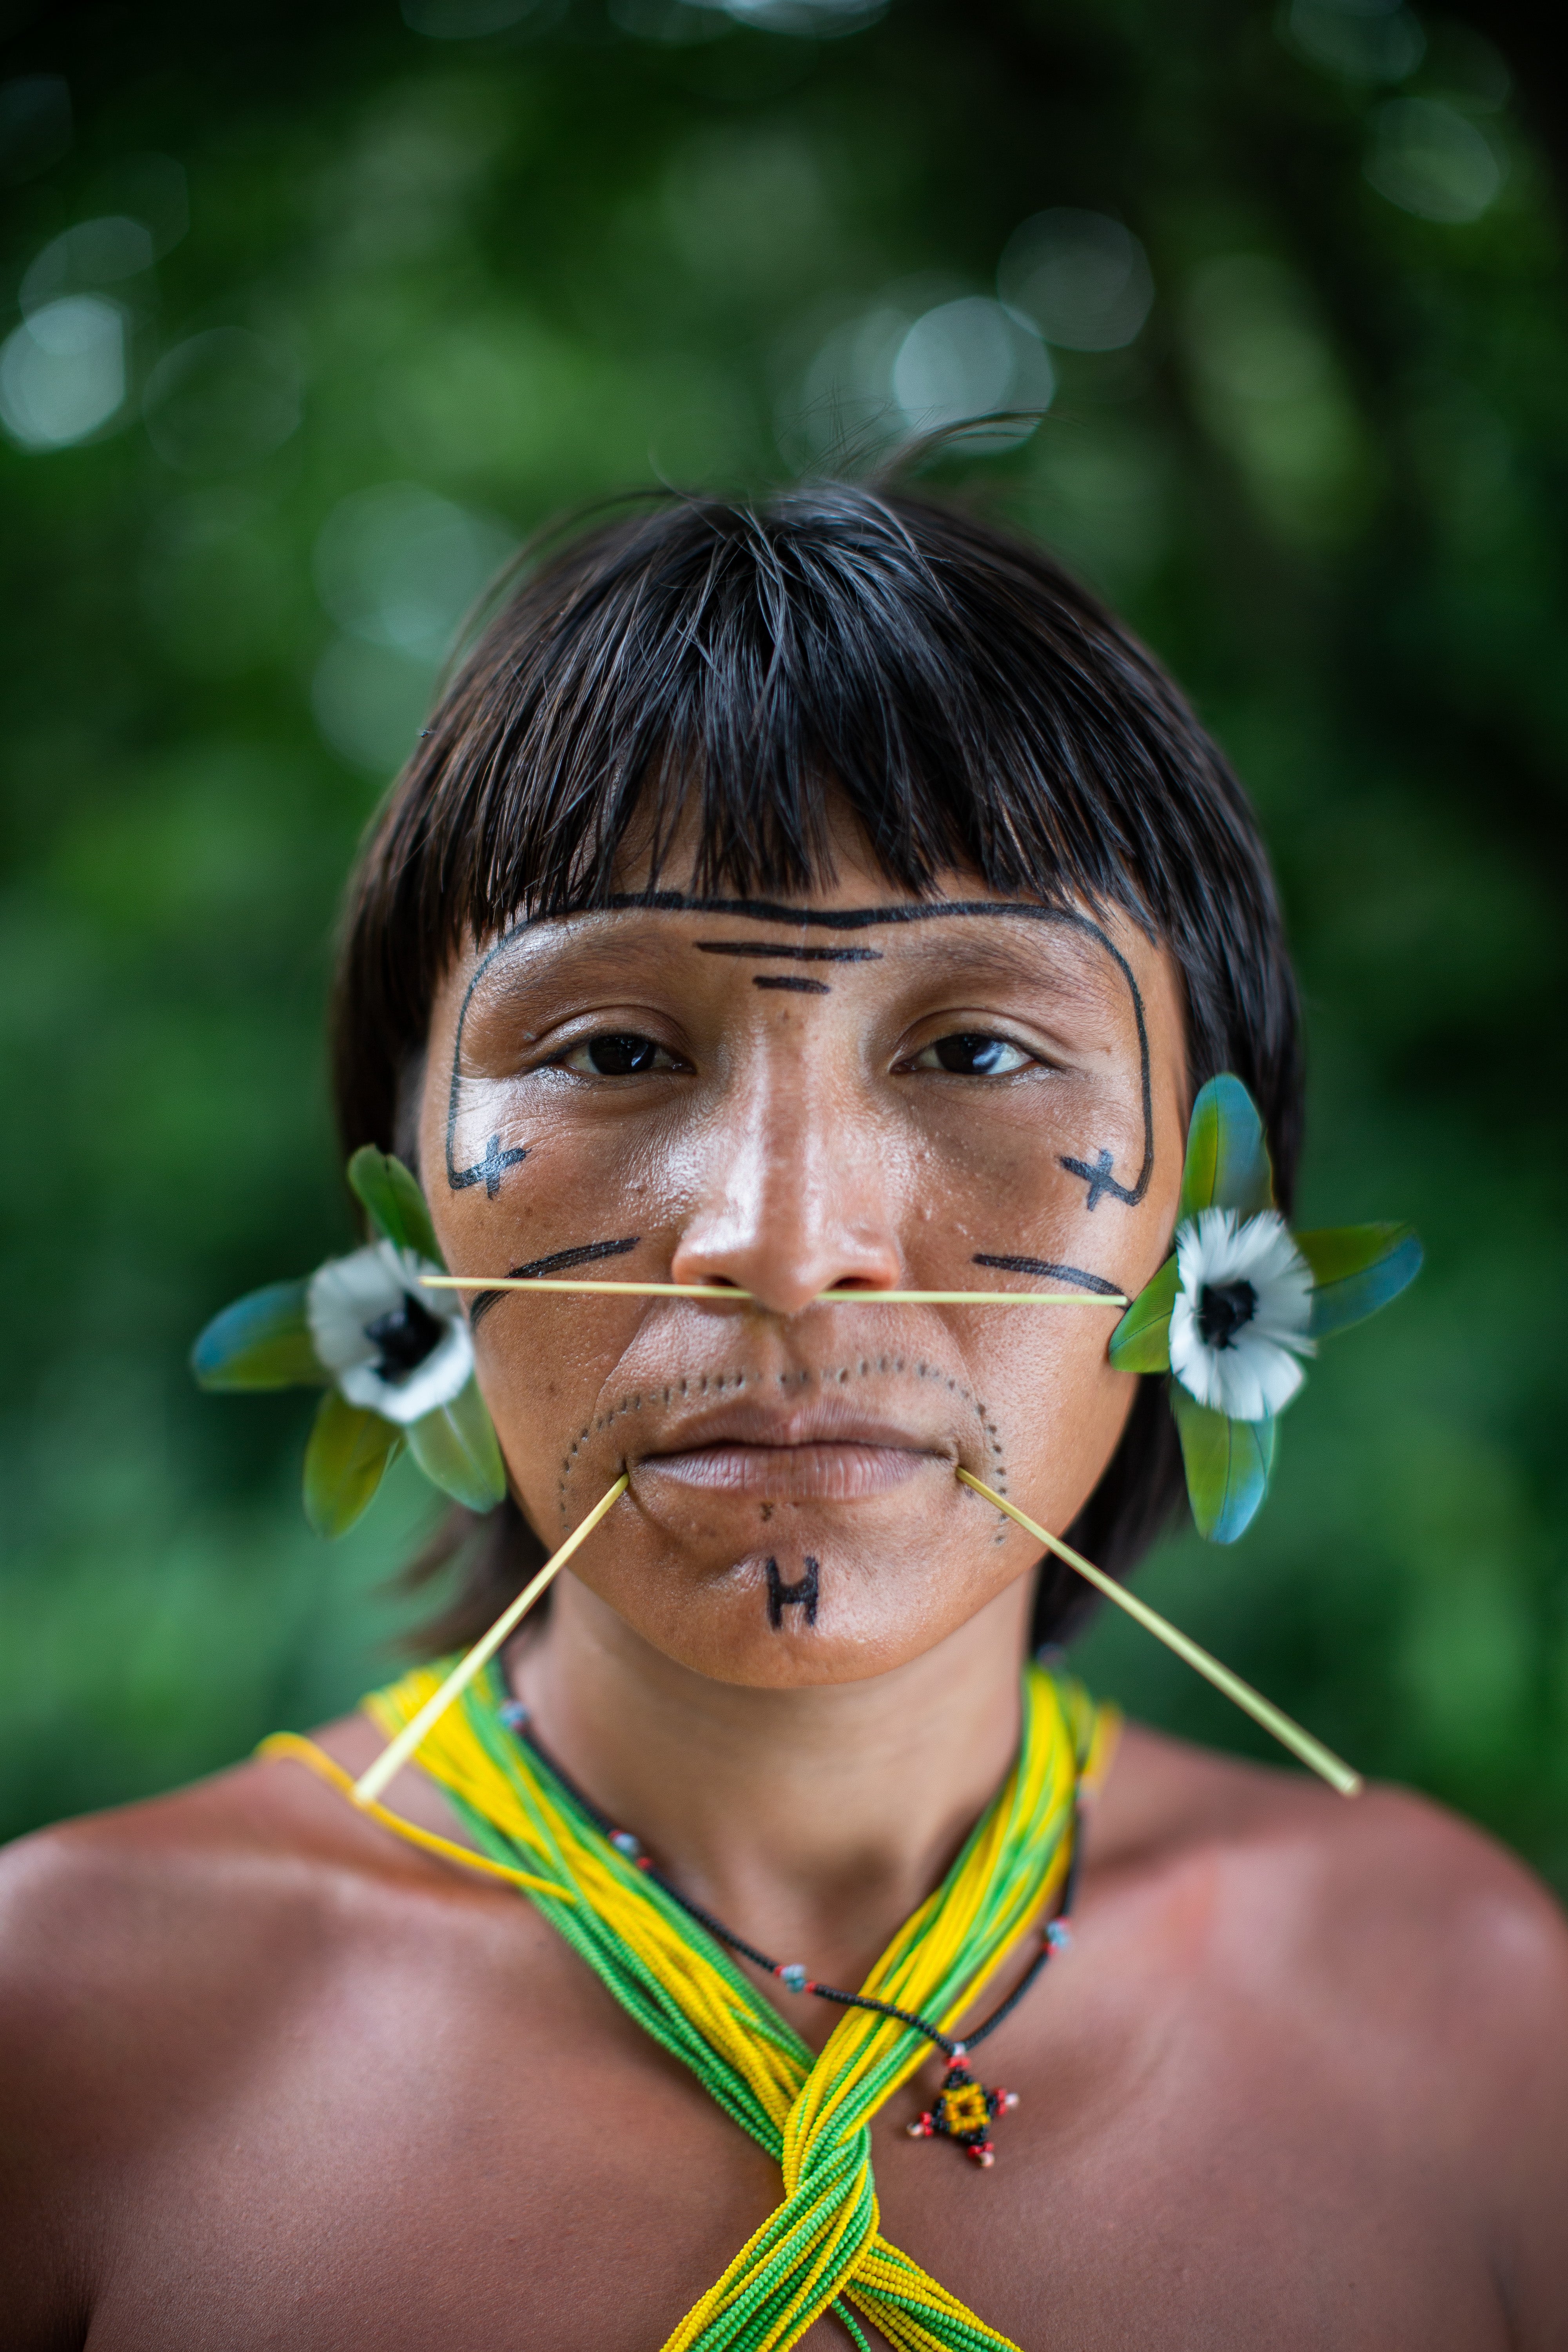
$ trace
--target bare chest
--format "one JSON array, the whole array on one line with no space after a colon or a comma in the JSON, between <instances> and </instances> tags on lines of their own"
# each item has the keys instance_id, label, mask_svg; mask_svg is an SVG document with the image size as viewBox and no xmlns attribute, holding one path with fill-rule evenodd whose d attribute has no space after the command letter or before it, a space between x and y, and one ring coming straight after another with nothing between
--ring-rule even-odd
<instances>
[{"instance_id":1,"label":"bare chest","mask_svg":"<svg viewBox=\"0 0 1568 2352\"><path fill-rule=\"evenodd\" d=\"M640 2352L661 2344L780 2199L777 2167L616 2008L573 1956L533 1934L513 1965L490 1937L437 1964L418 1952L323 1970L262 2040L179 2062L174 2094L153 2141L104 2177L103 2263L86 2342L96 2352L237 2352L285 2344L294 2352L426 2352L447 2346L521 2352ZM997 2126L998 2164L983 2173L946 2143L909 2140L903 2127L932 2094L938 2072L928 2067L876 2120L873 2158L884 2234L1019 2346L1131 2352L1226 2346L1476 2351L1503 2339L1478 2249L1446 2189L1401 2140L1399 2124L1262 2021L1196 2015L1151 2030L1093 1981L1092 1953L1081 1952L986 2046L984 2074L1020 2091L1020 2107ZM806 2339L814 2349L848 2339L829 2321Z\"/></svg>"}]
</instances>

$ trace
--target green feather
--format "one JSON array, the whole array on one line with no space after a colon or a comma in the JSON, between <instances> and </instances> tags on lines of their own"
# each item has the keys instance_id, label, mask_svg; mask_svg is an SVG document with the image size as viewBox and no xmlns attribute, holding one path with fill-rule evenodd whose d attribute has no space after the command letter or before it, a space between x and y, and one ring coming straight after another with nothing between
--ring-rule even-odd
<instances>
[{"instance_id":1,"label":"green feather","mask_svg":"<svg viewBox=\"0 0 1568 2352\"><path fill-rule=\"evenodd\" d=\"M401 1161L367 1144L354 1153L347 1165L348 1181L381 1234L396 1246L444 1267L426 1203L416 1179Z\"/></svg>"},{"instance_id":2,"label":"green feather","mask_svg":"<svg viewBox=\"0 0 1568 2352\"><path fill-rule=\"evenodd\" d=\"M1246 1529L1265 1499L1274 1455L1276 1425L1272 1417L1254 1423L1234 1420L1197 1402L1179 1382L1172 1381L1171 1397L1180 1437L1194 1520L1202 1538L1219 1543L1234 1542Z\"/></svg>"},{"instance_id":3,"label":"green feather","mask_svg":"<svg viewBox=\"0 0 1568 2352\"><path fill-rule=\"evenodd\" d=\"M475 1512L487 1512L502 1499L506 1491L505 1471L493 1426L476 1381L472 1378L450 1404L437 1409L410 1424L405 1432L412 1454L425 1475L454 1499Z\"/></svg>"},{"instance_id":4,"label":"green feather","mask_svg":"<svg viewBox=\"0 0 1568 2352\"><path fill-rule=\"evenodd\" d=\"M1120 1370L1142 1373L1159 1373L1170 1370L1169 1324L1178 1285L1178 1263L1173 1255L1136 1297L1110 1336L1110 1360Z\"/></svg>"},{"instance_id":5,"label":"green feather","mask_svg":"<svg viewBox=\"0 0 1568 2352\"><path fill-rule=\"evenodd\" d=\"M1190 1123L1177 1218L1179 1223L1211 1206L1232 1209L1247 1217L1274 1205L1271 1172L1261 1119L1244 1084L1227 1072L1210 1080L1197 1094Z\"/></svg>"},{"instance_id":6,"label":"green feather","mask_svg":"<svg viewBox=\"0 0 1568 2352\"><path fill-rule=\"evenodd\" d=\"M1419 1240L1408 1223L1379 1223L1299 1234L1292 1236L1312 1272L1314 1285L1310 1331L1315 1339L1349 1328L1376 1311L1403 1291L1420 1270L1424 1254Z\"/></svg>"},{"instance_id":7,"label":"green feather","mask_svg":"<svg viewBox=\"0 0 1568 2352\"><path fill-rule=\"evenodd\" d=\"M315 1354L306 1313L307 1284L304 1280L272 1285L245 1296L210 1321L196 1339L190 1359L194 1377L203 1388L215 1391L250 1391L322 1383L328 1376Z\"/></svg>"},{"instance_id":8,"label":"green feather","mask_svg":"<svg viewBox=\"0 0 1568 2352\"><path fill-rule=\"evenodd\" d=\"M379 1414L351 1405L332 1388L321 1401L307 1448L304 1469L304 1505L310 1525L324 1537L341 1536L358 1519L375 1495L386 1469L401 1448L404 1433Z\"/></svg>"}]
</instances>

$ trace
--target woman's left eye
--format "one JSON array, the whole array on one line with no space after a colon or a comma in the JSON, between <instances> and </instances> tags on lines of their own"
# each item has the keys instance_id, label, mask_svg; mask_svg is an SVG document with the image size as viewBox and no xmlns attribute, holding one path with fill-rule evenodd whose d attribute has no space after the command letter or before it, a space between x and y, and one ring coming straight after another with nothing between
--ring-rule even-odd
<instances>
[{"instance_id":1,"label":"woman's left eye","mask_svg":"<svg viewBox=\"0 0 1568 2352\"><path fill-rule=\"evenodd\" d=\"M935 1040L912 1055L905 1066L911 1069L938 1070L948 1074L986 1076L1007 1074L1030 1066L1036 1058L1012 1041L991 1034L963 1032Z\"/></svg>"}]
</instances>

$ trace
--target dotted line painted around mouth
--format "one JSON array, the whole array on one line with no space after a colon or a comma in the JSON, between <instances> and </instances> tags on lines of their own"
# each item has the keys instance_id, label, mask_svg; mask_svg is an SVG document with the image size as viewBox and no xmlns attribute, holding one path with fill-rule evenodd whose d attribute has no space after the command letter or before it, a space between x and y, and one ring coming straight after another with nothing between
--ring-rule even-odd
<instances>
[{"instance_id":1,"label":"dotted line painted around mouth","mask_svg":"<svg viewBox=\"0 0 1568 2352\"><path fill-rule=\"evenodd\" d=\"M936 1382L979 1413L992 1458L986 1476L998 1492L1005 1492L1006 1474L999 1432L987 1409L957 1377L924 1358L910 1365L905 1358L882 1356L823 1369L808 1369L773 1375L773 1384L785 1392L805 1393L815 1382L822 1388L838 1387L866 1377L901 1377ZM558 1486L558 1512L563 1527L568 1520L568 1486L582 1450L591 1438L607 1433L621 1419L694 1396L739 1394L749 1386L769 1385L743 1370L689 1376L658 1388L626 1394L613 1408L584 1424L562 1460ZM1005 1522L996 1540L1005 1540L1007 1527Z\"/></svg>"}]
</instances>

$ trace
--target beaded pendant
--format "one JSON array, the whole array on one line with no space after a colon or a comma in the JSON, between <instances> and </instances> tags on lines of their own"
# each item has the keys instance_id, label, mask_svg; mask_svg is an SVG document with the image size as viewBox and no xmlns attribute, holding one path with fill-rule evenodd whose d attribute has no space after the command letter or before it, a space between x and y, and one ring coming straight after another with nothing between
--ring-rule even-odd
<instances>
[{"instance_id":1,"label":"beaded pendant","mask_svg":"<svg viewBox=\"0 0 1568 2352\"><path fill-rule=\"evenodd\" d=\"M1017 2106L1019 2095L1001 2088L988 2089L956 2057L949 2067L932 2106L907 2126L908 2136L914 2138L944 2137L953 2140L972 2161L986 2168L994 2163L994 2150L989 2129L996 2116Z\"/></svg>"}]
</instances>

